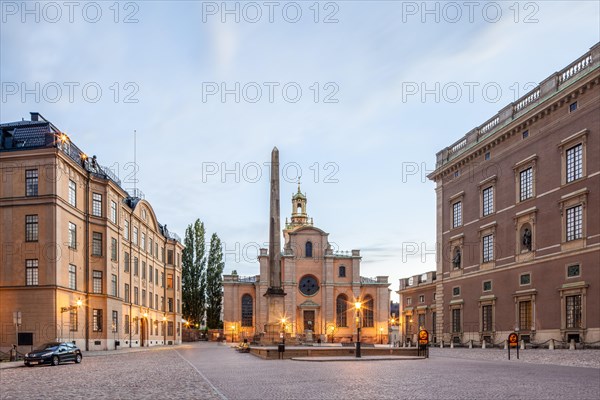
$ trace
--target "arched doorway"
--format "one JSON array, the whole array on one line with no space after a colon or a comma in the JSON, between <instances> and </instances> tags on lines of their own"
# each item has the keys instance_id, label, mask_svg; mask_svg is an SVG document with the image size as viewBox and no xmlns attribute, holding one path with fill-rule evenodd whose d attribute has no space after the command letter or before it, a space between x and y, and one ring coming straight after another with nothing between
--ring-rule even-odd
<instances>
[{"instance_id":1,"label":"arched doorway","mask_svg":"<svg viewBox=\"0 0 600 400\"><path fill-rule=\"evenodd\" d=\"M146 344L147 336L147 320L144 316L144 318L141 318L141 332L140 337L141 345L143 348Z\"/></svg>"}]
</instances>

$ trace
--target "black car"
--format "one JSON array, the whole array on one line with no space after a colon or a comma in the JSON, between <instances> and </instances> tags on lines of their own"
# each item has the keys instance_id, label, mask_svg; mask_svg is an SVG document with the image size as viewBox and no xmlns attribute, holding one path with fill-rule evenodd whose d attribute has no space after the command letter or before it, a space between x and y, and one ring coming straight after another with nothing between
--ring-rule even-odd
<instances>
[{"instance_id":1,"label":"black car","mask_svg":"<svg viewBox=\"0 0 600 400\"><path fill-rule=\"evenodd\" d=\"M26 366L31 366L41 364L48 364L55 366L63 362L72 361L79 364L82 360L82 354L80 349L72 343L58 342L50 342L42 345L36 349L29 353L25 354L24 362Z\"/></svg>"}]
</instances>

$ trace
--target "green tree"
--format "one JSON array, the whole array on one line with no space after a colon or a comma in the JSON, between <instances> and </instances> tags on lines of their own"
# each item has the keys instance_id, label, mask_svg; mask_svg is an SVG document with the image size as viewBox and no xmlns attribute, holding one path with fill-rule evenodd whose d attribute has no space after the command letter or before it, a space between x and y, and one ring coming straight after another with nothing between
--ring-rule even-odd
<instances>
[{"instance_id":1,"label":"green tree","mask_svg":"<svg viewBox=\"0 0 600 400\"><path fill-rule=\"evenodd\" d=\"M184 242L185 248L182 255L182 290L183 316L191 322L196 323L202 323L205 312L205 296L206 290L205 269L206 265L205 244L205 230L203 224L198 218L193 225L191 224L186 228Z\"/></svg>"},{"instance_id":2,"label":"green tree","mask_svg":"<svg viewBox=\"0 0 600 400\"><path fill-rule=\"evenodd\" d=\"M224 267L222 248L221 242L217 234L213 233L211 237L210 246L206 274L206 289L207 299L206 303L207 325L210 328L218 328L222 326L222 322L220 318L221 314L223 289L222 279L222 275Z\"/></svg>"}]
</instances>

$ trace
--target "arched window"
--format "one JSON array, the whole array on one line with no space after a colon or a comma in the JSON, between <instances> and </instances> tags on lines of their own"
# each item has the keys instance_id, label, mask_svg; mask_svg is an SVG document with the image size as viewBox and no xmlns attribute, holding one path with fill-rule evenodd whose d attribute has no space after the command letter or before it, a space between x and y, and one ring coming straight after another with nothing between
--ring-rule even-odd
<instances>
[{"instance_id":1,"label":"arched window","mask_svg":"<svg viewBox=\"0 0 600 400\"><path fill-rule=\"evenodd\" d=\"M242 296L241 307L242 318L241 327L253 327L253 301L252 296L246 294Z\"/></svg>"},{"instance_id":2,"label":"arched window","mask_svg":"<svg viewBox=\"0 0 600 400\"><path fill-rule=\"evenodd\" d=\"M362 307L363 309L363 327L373 327L374 325L374 315L373 308L374 302L372 297L370 296L366 296Z\"/></svg>"},{"instance_id":3,"label":"arched window","mask_svg":"<svg viewBox=\"0 0 600 400\"><path fill-rule=\"evenodd\" d=\"M344 266L340 266L338 270L338 276L341 277L346 277L346 267Z\"/></svg>"},{"instance_id":4,"label":"arched window","mask_svg":"<svg viewBox=\"0 0 600 400\"><path fill-rule=\"evenodd\" d=\"M312 242L308 241L307 241L305 245L305 257L312 257L313 255L313 247Z\"/></svg>"},{"instance_id":5,"label":"arched window","mask_svg":"<svg viewBox=\"0 0 600 400\"><path fill-rule=\"evenodd\" d=\"M302 205L301 203L297 203L297 213L301 213L302 211Z\"/></svg>"},{"instance_id":6,"label":"arched window","mask_svg":"<svg viewBox=\"0 0 600 400\"><path fill-rule=\"evenodd\" d=\"M347 327L347 305L348 303L347 296L341 293L336 300L336 325L339 327Z\"/></svg>"}]
</instances>

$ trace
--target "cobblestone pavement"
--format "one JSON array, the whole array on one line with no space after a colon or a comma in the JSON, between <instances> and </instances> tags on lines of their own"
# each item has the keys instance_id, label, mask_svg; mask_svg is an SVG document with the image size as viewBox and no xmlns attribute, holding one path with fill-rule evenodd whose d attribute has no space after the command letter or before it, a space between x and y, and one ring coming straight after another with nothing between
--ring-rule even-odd
<instances>
[{"instance_id":1,"label":"cobblestone pavement","mask_svg":"<svg viewBox=\"0 0 600 400\"><path fill-rule=\"evenodd\" d=\"M172 348L160 348L119 354L85 356L81 364L68 363L55 367L45 366L27 367L0 370L0 399L38 399L42 398L57 399L151 399L166 398L211 400L220 398L202 376Z\"/></svg>"},{"instance_id":2,"label":"cobblestone pavement","mask_svg":"<svg viewBox=\"0 0 600 400\"><path fill-rule=\"evenodd\" d=\"M519 350L519 360L526 363L545 364L568 366L600 368L600 350L578 350L572 351L564 349L560 350L536 349ZM430 355L433 357L443 357L484 360L493 361L507 361L508 357L507 350L499 349L486 349L476 348L472 349L464 348L457 348L453 349L447 348L430 348ZM516 350L511 348L511 360L516 360Z\"/></svg>"},{"instance_id":3,"label":"cobblestone pavement","mask_svg":"<svg viewBox=\"0 0 600 400\"><path fill-rule=\"evenodd\" d=\"M409 361L337 362L309 363L290 360L262 360L250 354L239 354L226 346L205 343L179 347L178 352L187 359L228 399L304 399L539 399L596 399L600 397L600 369L587 368L526 362L514 359L510 361L504 359L490 360L468 359L475 356L474 349L446 349L455 351L448 357L444 349L432 351L430 359ZM590 353L590 357L600 357L600 352ZM558 358L563 355L556 351Z\"/></svg>"},{"instance_id":4,"label":"cobblestone pavement","mask_svg":"<svg viewBox=\"0 0 600 400\"><path fill-rule=\"evenodd\" d=\"M149 399L166 398L214 400L219 399L275 399L279 400L296 399L499 399L595 399L600 398L600 351L528 350L521 352L522 359L507 361L505 351L490 349L432 349L428 360L349 361L311 363L288 360L262 360L250 354L239 354L228 346L212 343L200 342L181 346L85 357L82 364L67 364L56 367L15 368L0 371L0 399L37 399L42 397L61 399L90 398L113 399Z\"/></svg>"}]
</instances>

